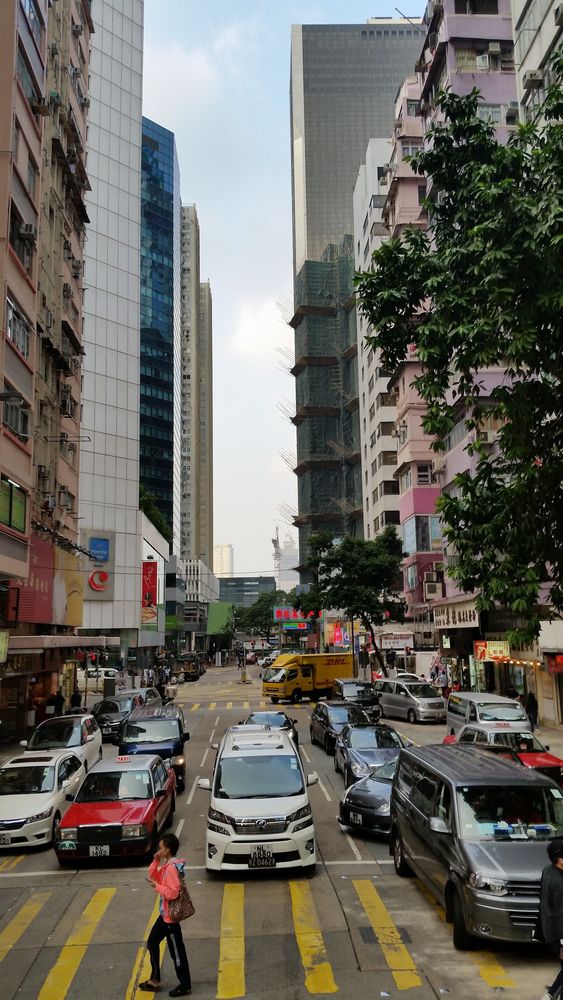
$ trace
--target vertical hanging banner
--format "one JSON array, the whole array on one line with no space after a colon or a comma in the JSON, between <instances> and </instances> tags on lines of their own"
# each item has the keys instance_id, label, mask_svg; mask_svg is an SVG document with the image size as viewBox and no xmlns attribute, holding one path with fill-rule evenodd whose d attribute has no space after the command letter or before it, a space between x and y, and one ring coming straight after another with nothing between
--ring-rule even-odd
<instances>
[{"instance_id":1,"label":"vertical hanging banner","mask_svg":"<svg viewBox=\"0 0 563 1000\"><path fill-rule=\"evenodd\" d=\"M156 630L158 622L157 594L158 582L158 566L155 560L147 560L142 562L142 596L141 619L141 628L144 630Z\"/></svg>"}]
</instances>

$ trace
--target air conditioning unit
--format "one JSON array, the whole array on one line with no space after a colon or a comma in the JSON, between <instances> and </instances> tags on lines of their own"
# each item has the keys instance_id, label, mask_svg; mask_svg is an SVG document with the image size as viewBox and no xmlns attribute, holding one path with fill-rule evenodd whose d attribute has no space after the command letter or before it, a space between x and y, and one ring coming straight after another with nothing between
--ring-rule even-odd
<instances>
[{"instance_id":1,"label":"air conditioning unit","mask_svg":"<svg viewBox=\"0 0 563 1000\"><path fill-rule=\"evenodd\" d=\"M86 96L83 96L80 101L82 108L86 109L90 107L90 98Z\"/></svg>"},{"instance_id":2,"label":"air conditioning unit","mask_svg":"<svg viewBox=\"0 0 563 1000\"><path fill-rule=\"evenodd\" d=\"M83 26L80 24L73 24L72 29L72 33L74 37L80 37L83 33Z\"/></svg>"},{"instance_id":3,"label":"air conditioning unit","mask_svg":"<svg viewBox=\"0 0 563 1000\"><path fill-rule=\"evenodd\" d=\"M488 50L489 54L494 54L501 55L501 47L500 42L496 41L491 41L488 46Z\"/></svg>"},{"instance_id":4,"label":"air conditioning unit","mask_svg":"<svg viewBox=\"0 0 563 1000\"><path fill-rule=\"evenodd\" d=\"M30 102L34 114L41 116L45 116L49 115L50 111L50 106L48 101L44 98L40 97L41 98L32 98Z\"/></svg>"},{"instance_id":5,"label":"air conditioning unit","mask_svg":"<svg viewBox=\"0 0 563 1000\"><path fill-rule=\"evenodd\" d=\"M486 430L478 433L478 440L481 444L490 445L494 445L498 438L498 432L491 430Z\"/></svg>"},{"instance_id":6,"label":"air conditioning unit","mask_svg":"<svg viewBox=\"0 0 563 1000\"><path fill-rule=\"evenodd\" d=\"M424 583L424 596L425 600L431 600L439 598L443 596L443 592L442 584L437 582L432 582L428 583Z\"/></svg>"},{"instance_id":7,"label":"air conditioning unit","mask_svg":"<svg viewBox=\"0 0 563 1000\"><path fill-rule=\"evenodd\" d=\"M45 510L51 511L55 509L56 505L56 496L52 495L48 497L43 506Z\"/></svg>"},{"instance_id":8,"label":"air conditioning unit","mask_svg":"<svg viewBox=\"0 0 563 1000\"><path fill-rule=\"evenodd\" d=\"M80 261L75 261L72 265L72 273L75 278L80 278L82 274L82 265Z\"/></svg>"},{"instance_id":9,"label":"air conditioning unit","mask_svg":"<svg viewBox=\"0 0 563 1000\"><path fill-rule=\"evenodd\" d=\"M543 85L543 72L540 70L534 70L532 71L528 71L524 74L522 82L523 90L528 91L538 89Z\"/></svg>"},{"instance_id":10,"label":"air conditioning unit","mask_svg":"<svg viewBox=\"0 0 563 1000\"><path fill-rule=\"evenodd\" d=\"M18 230L20 238L27 241L37 242L38 232L37 227L31 224L24 224L19 226L19 230Z\"/></svg>"},{"instance_id":11,"label":"air conditioning unit","mask_svg":"<svg viewBox=\"0 0 563 1000\"><path fill-rule=\"evenodd\" d=\"M487 53L483 54L476 55L475 59L476 69L481 70L488 70L490 65L489 56Z\"/></svg>"},{"instance_id":12,"label":"air conditioning unit","mask_svg":"<svg viewBox=\"0 0 563 1000\"><path fill-rule=\"evenodd\" d=\"M437 573L433 572L425 572L423 577L424 581L424 584L433 583L438 583L438 577Z\"/></svg>"},{"instance_id":13,"label":"air conditioning unit","mask_svg":"<svg viewBox=\"0 0 563 1000\"><path fill-rule=\"evenodd\" d=\"M72 510L73 506L74 500L73 496L66 490L59 490L59 505L64 509L68 510Z\"/></svg>"},{"instance_id":14,"label":"air conditioning unit","mask_svg":"<svg viewBox=\"0 0 563 1000\"><path fill-rule=\"evenodd\" d=\"M563 3L554 9L554 14L555 26L559 27L563 26Z\"/></svg>"},{"instance_id":15,"label":"air conditioning unit","mask_svg":"<svg viewBox=\"0 0 563 1000\"><path fill-rule=\"evenodd\" d=\"M71 298L72 296L72 289L70 285L70 284L65 282L63 285L63 297L66 298Z\"/></svg>"}]
</instances>

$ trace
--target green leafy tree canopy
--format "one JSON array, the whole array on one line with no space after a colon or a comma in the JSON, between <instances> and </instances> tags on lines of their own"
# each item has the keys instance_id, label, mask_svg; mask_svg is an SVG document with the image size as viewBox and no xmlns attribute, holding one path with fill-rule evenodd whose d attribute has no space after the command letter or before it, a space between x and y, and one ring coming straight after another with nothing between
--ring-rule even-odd
<instances>
[{"instance_id":1,"label":"green leafy tree canopy","mask_svg":"<svg viewBox=\"0 0 563 1000\"><path fill-rule=\"evenodd\" d=\"M291 598L285 591L275 590L261 594L253 605L249 608L237 608L237 630L266 637L275 630L273 615L273 608L277 606L291 606Z\"/></svg>"},{"instance_id":2,"label":"green leafy tree canopy","mask_svg":"<svg viewBox=\"0 0 563 1000\"><path fill-rule=\"evenodd\" d=\"M173 535L171 527L165 517L158 508L156 498L140 484L139 489L139 508L144 513L154 526L167 541L171 543Z\"/></svg>"},{"instance_id":3,"label":"green leafy tree canopy","mask_svg":"<svg viewBox=\"0 0 563 1000\"><path fill-rule=\"evenodd\" d=\"M536 119L515 129L506 144L498 142L493 125L479 116L479 91L460 97L448 91L437 99L445 121L431 127L425 149L411 161L416 173L429 176L440 196L430 203L432 227L430 233L414 228L382 245L373 256L372 271L356 276L359 307L371 326L370 346L381 349L383 366L396 371L414 346L423 371L413 383L427 406L423 429L435 437L435 450L445 449L446 436L462 420L471 436L476 468L457 477L438 503L447 542L456 550L457 565L449 571L465 591L480 590L480 607L511 609L523 639L539 633L541 588L550 585L550 606L560 612L563 608L563 121L563 48L552 61L551 84ZM479 441L479 430L485 423L498 428L498 449L488 456Z\"/></svg>"}]
</instances>

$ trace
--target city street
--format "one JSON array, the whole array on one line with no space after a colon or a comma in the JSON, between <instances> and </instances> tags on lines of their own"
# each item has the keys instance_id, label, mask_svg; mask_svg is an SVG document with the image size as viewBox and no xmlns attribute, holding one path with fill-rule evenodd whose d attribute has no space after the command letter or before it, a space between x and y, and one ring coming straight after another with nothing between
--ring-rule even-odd
<instances>
[{"instance_id":1,"label":"city street","mask_svg":"<svg viewBox=\"0 0 563 1000\"><path fill-rule=\"evenodd\" d=\"M554 976L555 962L539 948L496 946L490 951L456 953L443 913L414 880L397 878L385 842L366 836L349 836L341 831L335 819L344 782L322 750L310 745L308 724L311 707L305 703L288 709L297 719L305 771L317 770L321 781L311 790L320 857L316 876L308 878L300 873L207 876L204 866L205 821L209 794L197 789L198 777L211 777L214 754L210 744L220 739L226 726L238 722L253 708L265 707L256 668L249 668L250 683L242 686L235 668L211 669L198 683L180 687L177 700L184 707L192 740L187 745L189 768L185 792L178 796L175 823L197 914L183 925L192 972L194 996L205 998L301 998L339 992L343 1000L408 995L416 1000L445 996L486 998L500 992L512 1000L538 999ZM142 866L115 865L74 871L60 870L51 849L23 856L4 851L0 856L0 955L3 1000L59 1000L96 995L114 1000L153 995L139 992L136 985L149 974L142 942L155 915L154 898ZM420 743L442 740L443 727L396 724L397 729ZM164 959L163 994L176 985L169 956ZM115 754L115 748L106 745L105 754Z\"/></svg>"}]
</instances>

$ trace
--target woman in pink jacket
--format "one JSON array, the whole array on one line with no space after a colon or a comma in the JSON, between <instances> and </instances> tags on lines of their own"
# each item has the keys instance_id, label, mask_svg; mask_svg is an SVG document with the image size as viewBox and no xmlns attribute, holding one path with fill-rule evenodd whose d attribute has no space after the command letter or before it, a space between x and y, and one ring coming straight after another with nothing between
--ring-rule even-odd
<instances>
[{"instance_id":1,"label":"woman in pink jacket","mask_svg":"<svg viewBox=\"0 0 563 1000\"><path fill-rule=\"evenodd\" d=\"M158 850L149 868L148 877L154 889L160 896L160 913L149 934L147 941L147 947L151 962L151 978L139 984L139 990L156 993L160 988L160 944L166 938L170 954L180 984L168 993L171 998L191 995L191 975L180 924L172 922L169 913L168 901L178 897L180 890L180 882L179 873L184 874L184 860L175 858L180 844L175 834L164 834L159 843Z\"/></svg>"}]
</instances>

